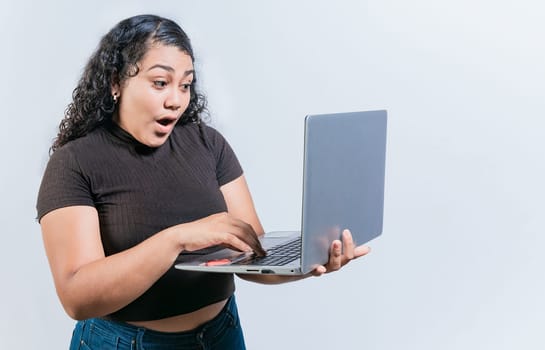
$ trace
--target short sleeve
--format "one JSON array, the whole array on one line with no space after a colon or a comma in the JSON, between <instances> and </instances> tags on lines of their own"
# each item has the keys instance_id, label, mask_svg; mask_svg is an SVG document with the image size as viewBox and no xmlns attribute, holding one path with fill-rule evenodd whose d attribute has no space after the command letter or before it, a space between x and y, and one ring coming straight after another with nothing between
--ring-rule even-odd
<instances>
[{"instance_id":1,"label":"short sleeve","mask_svg":"<svg viewBox=\"0 0 545 350\"><path fill-rule=\"evenodd\" d=\"M233 150L225 138L216 130L209 126L205 126L205 132L208 136L216 161L216 175L219 186L225 185L239 177L243 174L243 170Z\"/></svg>"},{"instance_id":2,"label":"short sleeve","mask_svg":"<svg viewBox=\"0 0 545 350\"><path fill-rule=\"evenodd\" d=\"M43 176L38 195L36 208L38 221L49 212L59 208L77 205L95 206L89 184L81 170L77 161L76 156L72 153L67 145L57 150L50 158Z\"/></svg>"}]
</instances>

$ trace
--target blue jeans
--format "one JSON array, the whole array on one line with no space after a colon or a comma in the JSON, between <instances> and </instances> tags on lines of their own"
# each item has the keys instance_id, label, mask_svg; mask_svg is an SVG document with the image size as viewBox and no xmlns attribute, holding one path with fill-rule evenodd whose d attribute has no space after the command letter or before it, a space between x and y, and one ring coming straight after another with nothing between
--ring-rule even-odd
<instances>
[{"instance_id":1,"label":"blue jeans","mask_svg":"<svg viewBox=\"0 0 545 350\"><path fill-rule=\"evenodd\" d=\"M191 331L168 333L155 331L125 323L107 320L100 318L95 318L77 322L73 334L70 350L108 350L112 349L125 350L142 350L175 349L185 350L194 349L245 349L244 338L240 323L235 299L233 295L228 301L223 309L215 318Z\"/></svg>"}]
</instances>

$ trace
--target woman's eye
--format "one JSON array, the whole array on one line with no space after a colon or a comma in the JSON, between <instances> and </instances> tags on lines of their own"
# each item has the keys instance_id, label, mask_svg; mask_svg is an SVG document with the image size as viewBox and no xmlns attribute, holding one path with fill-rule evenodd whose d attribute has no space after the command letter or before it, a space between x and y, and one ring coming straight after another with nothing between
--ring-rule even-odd
<instances>
[{"instance_id":1,"label":"woman's eye","mask_svg":"<svg viewBox=\"0 0 545 350\"><path fill-rule=\"evenodd\" d=\"M183 84L181 85L183 90L188 90L190 89L192 84L190 83L186 83L188 84Z\"/></svg>"},{"instance_id":2,"label":"woman's eye","mask_svg":"<svg viewBox=\"0 0 545 350\"><path fill-rule=\"evenodd\" d=\"M153 82L154 86L158 88L162 88L166 86L167 84L167 82L158 80Z\"/></svg>"}]
</instances>

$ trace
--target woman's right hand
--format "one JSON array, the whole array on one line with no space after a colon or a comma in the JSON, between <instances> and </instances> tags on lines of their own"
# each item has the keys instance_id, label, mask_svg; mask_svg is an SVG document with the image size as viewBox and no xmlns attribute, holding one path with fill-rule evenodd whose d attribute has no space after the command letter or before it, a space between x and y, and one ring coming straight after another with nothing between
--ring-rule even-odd
<instances>
[{"instance_id":1,"label":"woman's right hand","mask_svg":"<svg viewBox=\"0 0 545 350\"><path fill-rule=\"evenodd\" d=\"M248 224L241 220L235 218L226 212L222 212L188 223L180 225L184 228L182 242L183 250L190 251L194 251L216 245L224 245L232 249L242 251L254 251L256 255L263 256L266 254L260 242L256 233L250 224Z\"/></svg>"}]
</instances>

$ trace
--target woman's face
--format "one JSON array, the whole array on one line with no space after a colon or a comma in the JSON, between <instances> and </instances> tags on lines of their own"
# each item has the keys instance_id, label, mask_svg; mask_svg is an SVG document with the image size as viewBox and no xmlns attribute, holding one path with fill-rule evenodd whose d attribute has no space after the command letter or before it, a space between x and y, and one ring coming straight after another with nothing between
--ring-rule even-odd
<instances>
[{"instance_id":1,"label":"woman's face","mask_svg":"<svg viewBox=\"0 0 545 350\"><path fill-rule=\"evenodd\" d=\"M129 133L141 143L151 147L161 146L167 139L179 119L188 106L190 98L190 90L194 71L191 57L187 54L174 46L153 45L138 64L139 70L136 76L127 78L120 86L112 86L112 93L117 94L119 101L118 115L114 119L120 127Z\"/></svg>"}]
</instances>

